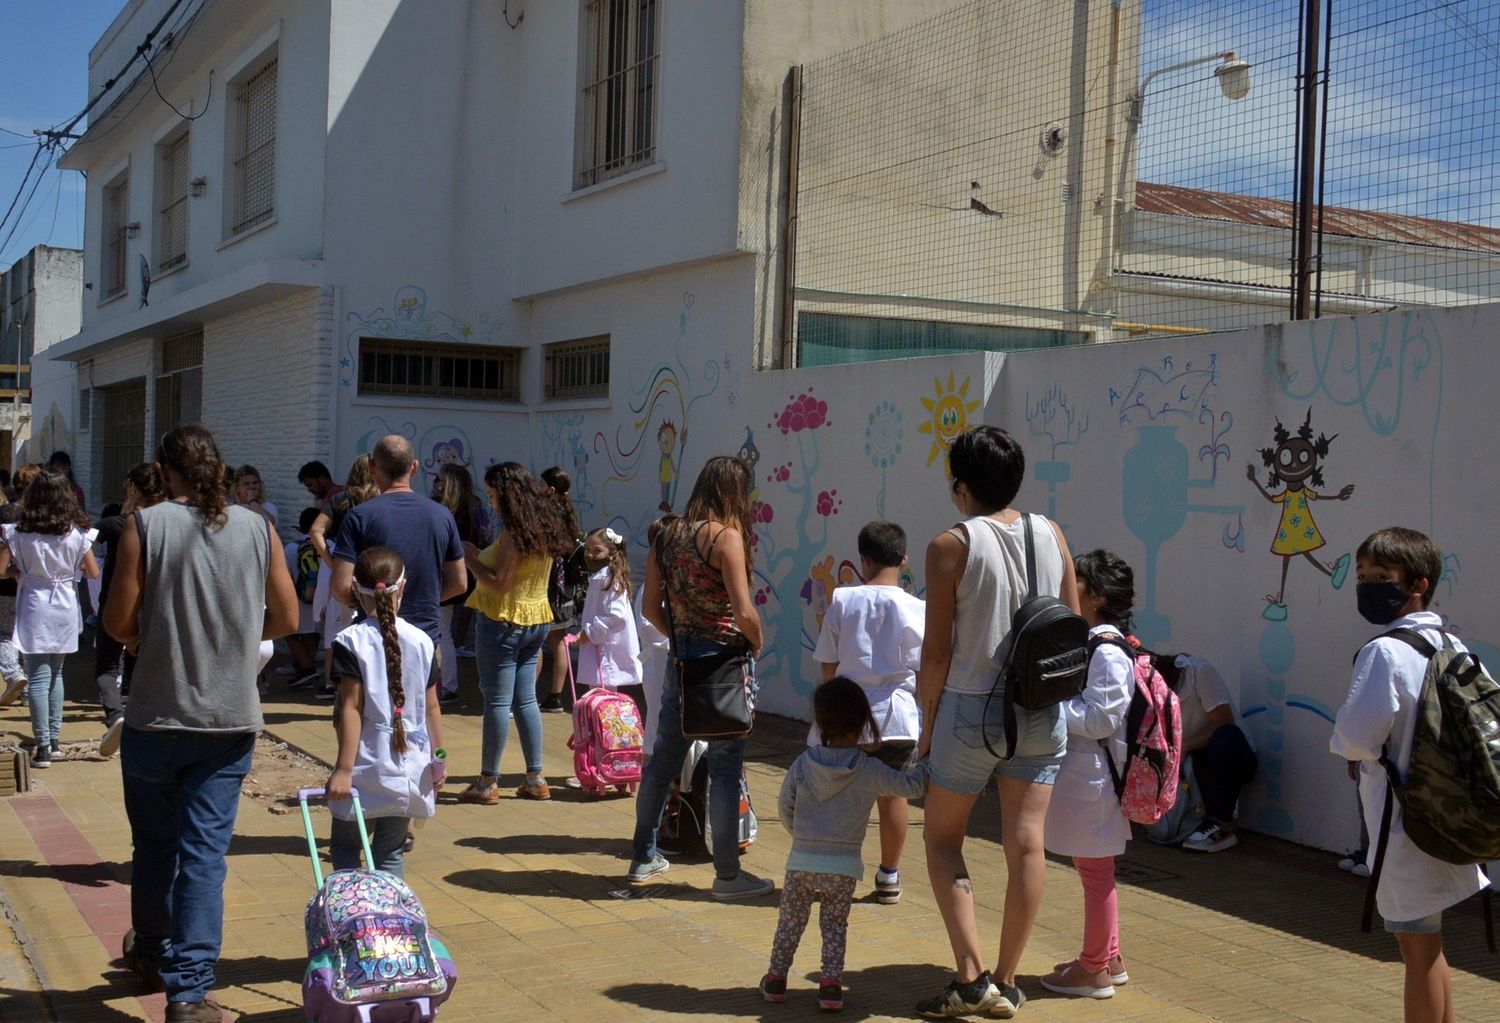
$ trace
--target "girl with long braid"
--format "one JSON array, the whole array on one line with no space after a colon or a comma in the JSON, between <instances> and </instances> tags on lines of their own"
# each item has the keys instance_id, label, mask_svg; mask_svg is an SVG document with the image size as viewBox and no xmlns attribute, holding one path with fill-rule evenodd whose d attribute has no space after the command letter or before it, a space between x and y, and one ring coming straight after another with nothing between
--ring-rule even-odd
<instances>
[{"instance_id":1,"label":"girl with long braid","mask_svg":"<svg viewBox=\"0 0 1500 1023\"><path fill-rule=\"evenodd\" d=\"M335 870L358 867L361 845L349 798L351 787L359 792L375 862L367 866L403 877L403 849L411 819L434 816L436 791L445 779L446 767L441 751L441 725L437 688L429 683L434 646L425 632L398 617L405 584L405 566L399 554L389 548L375 547L361 553L354 567L354 592L367 617L340 632L332 642L333 674L338 686L335 720L339 754L326 786L333 821L329 850Z\"/></svg>"}]
</instances>

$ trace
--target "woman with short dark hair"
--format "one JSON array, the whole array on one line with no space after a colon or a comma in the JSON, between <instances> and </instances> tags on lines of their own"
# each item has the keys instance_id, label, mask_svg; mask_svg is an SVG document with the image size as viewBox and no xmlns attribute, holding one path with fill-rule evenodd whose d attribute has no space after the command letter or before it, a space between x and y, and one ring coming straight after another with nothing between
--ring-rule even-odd
<instances>
[{"instance_id":1,"label":"woman with short dark hair","mask_svg":"<svg viewBox=\"0 0 1500 1023\"><path fill-rule=\"evenodd\" d=\"M1005 701L998 685L1013 614L1027 598L1026 546L1028 533L1035 549L1037 595L1057 597L1078 610L1073 562L1060 529L1042 516L1025 515L1010 507L1024 478L1025 460L1021 446L1003 429L981 425L957 436L949 452L951 500L966 519L929 543L926 564L926 626L917 686L924 730L917 755L930 755L931 782L925 804L924 831L930 881L955 955L956 975L942 994L919 1003L916 1012L931 1019L985 1012L1009 1017L1024 1000L1014 974L1041 903L1045 872L1043 832L1051 791L1067 744L1060 705L1035 711L1015 707L1017 741L1007 760L987 749L986 737L996 737L1003 746ZM986 969L979 941L973 888L962 851L971 811L992 776L998 781L1008 873L1000 947L994 973Z\"/></svg>"}]
</instances>

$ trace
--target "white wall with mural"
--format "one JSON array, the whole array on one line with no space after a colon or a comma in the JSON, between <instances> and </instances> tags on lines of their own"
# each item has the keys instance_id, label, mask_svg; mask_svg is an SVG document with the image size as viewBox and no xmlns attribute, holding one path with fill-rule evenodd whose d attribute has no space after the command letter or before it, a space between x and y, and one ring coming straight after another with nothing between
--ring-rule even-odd
<instances>
[{"instance_id":1,"label":"white wall with mural","mask_svg":"<svg viewBox=\"0 0 1500 1023\"><path fill-rule=\"evenodd\" d=\"M924 543L956 518L947 497L946 446L959 431L979 421L1000 425L1024 440L1029 465L1019 504L1059 520L1076 551L1103 545L1123 555L1137 569L1137 634L1157 650L1190 650L1212 659L1235 688L1262 765L1241 812L1251 828L1328 848L1349 848L1357 837L1353 788L1326 749L1332 716L1344 696L1351 655L1372 630L1354 611L1351 557L1363 536L1384 525L1403 524L1432 533L1448 565L1436 603L1471 644L1500 663L1496 602L1483 585L1496 561L1484 511L1500 501L1500 479L1474 470L1500 306L1334 319L1213 336L1000 355L984 354L793 371L751 370L753 260L732 260L539 300L532 304L528 331L535 340L609 333L614 341L609 403L493 409L365 404L352 394L352 365L344 367L338 453L341 464L386 431L411 437L428 476L446 459L482 469L504 458L569 468L584 525L612 524L630 537L639 564L647 525L664 508L682 509L699 466L712 454L738 453L754 464L756 484L755 598L771 638L760 667L764 710L803 717L818 673L810 655L831 589L858 576L854 537L862 523L881 516L904 524L912 541L911 589L921 593ZM511 310L444 311L415 283L362 310L346 305L345 334L482 338L497 332ZM1310 468L1300 482L1272 469L1285 449L1308 451Z\"/></svg>"}]
</instances>

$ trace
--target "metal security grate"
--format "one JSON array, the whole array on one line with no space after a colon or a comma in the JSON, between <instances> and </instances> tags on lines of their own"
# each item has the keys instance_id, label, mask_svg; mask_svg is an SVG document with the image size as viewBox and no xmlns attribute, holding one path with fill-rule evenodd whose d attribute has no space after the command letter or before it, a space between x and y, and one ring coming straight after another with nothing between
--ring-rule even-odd
<instances>
[{"instance_id":1,"label":"metal security grate","mask_svg":"<svg viewBox=\"0 0 1500 1023\"><path fill-rule=\"evenodd\" d=\"M160 169L161 207L159 213L159 243L158 270L167 270L183 264L187 257L187 235L189 156L189 134L183 133L178 139L160 147Z\"/></svg>"},{"instance_id":2,"label":"metal security grate","mask_svg":"<svg viewBox=\"0 0 1500 1023\"><path fill-rule=\"evenodd\" d=\"M239 85L237 93L236 157L234 163L234 220L231 233L236 234L272 218L275 211L275 174L278 59L272 59L267 65Z\"/></svg>"},{"instance_id":3,"label":"metal security grate","mask_svg":"<svg viewBox=\"0 0 1500 1023\"><path fill-rule=\"evenodd\" d=\"M368 395L437 397L505 401L517 401L520 353L515 349L488 346L428 343L419 341L361 338L359 352L359 394Z\"/></svg>"},{"instance_id":4,"label":"metal security grate","mask_svg":"<svg viewBox=\"0 0 1500 1023\"><path fill-rule=\"evenodd\" d=\"M126 228L128 217L128 178L124 178L104 189L104 243L102 276L104 293L107 297L121 294L125 289Z\"/></svg>"},{"instance_id":5,"label":"metal security grate","mask_svg":"<svg viewBox=\"0 0 1500 1023\"><path fill-rule=\"evenodd\" d=\"M155 410L155 432L159 437L181 423L197 422L201 416L203 332L195 330L164 339L161 348L161 370L156 379Z\"/></svg>"},{"instance_id":6,"label":"metal security grate","mask_svg":"<svg viewBox=\"0 0 1500 1023\"><path fill-rule=\"evenodd\" d=\"M580 127L577 188L585 188L655 161L656 105L660 42L659 0L589 0L585 5L585 34L583 59L587 64L588 81L583 88L582 120Z\"/></svg>"},{"instance_id":7,"label":"metal security grate","mask_svg":"<svg viewBox=\"0 0 1500 1023\"><path fill-rule=\"evenodd\" d=\"M549 400L597 397L607 397L609 393L610 359L610 336L604 336L545 345L544 398Z\"/></svg>"}]
</instances>

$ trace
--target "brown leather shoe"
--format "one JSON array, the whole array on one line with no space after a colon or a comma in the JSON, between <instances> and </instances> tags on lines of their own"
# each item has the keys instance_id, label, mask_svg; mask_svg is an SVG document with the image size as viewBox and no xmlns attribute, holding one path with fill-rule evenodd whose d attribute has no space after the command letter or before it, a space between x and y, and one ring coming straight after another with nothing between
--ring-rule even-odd
<instances>
[{"instance_id":1,"label":"brown leather shoe","mask_svg":"<svg viewBox=\"0 0 1500 1023\"><path fill-rule=\"evenodd\" d=\"M545 779L538 778L534 781L529 780L522 783L518 788L516 793L519 798L538 800L551 800L550 789Z\"/></svg>"},{"instance_id":2,"label":"brown leather shoe","mask_svg":"<svg viewBox=\"0 0 1500 1023\"><path fill-rule=\"evenodd\" d=\"M172 1002L167 1005L166 1023L223 1023L224 1008L211 998L206 998L201 1002Z\"/></svg>"},{"instance_id":3,"label":"brown leather shoe","mask_svg":"<svg viewBox=\"0 0 1500 1023\"><path fill-rule=\"evenodd\" d=\"M482 805L494 805L500 801L501 796L497 785L493 782L485 784L479 780L471 783L459 793L458 798L460 802L470 803Z\"/></svg>"},{"instance_id":4,"label":"brown leather shoe","mask_svg":"<svg viewBox=\"0 0 1500 1023\"><path fill-rule=\"evenodd\" d=\"M126 932L122 944L122 962L125 969L138 975L151 993L164 992L164 983L157 967L142 960L136 945L136 932L131 929Z\"/></svg>"}]
</instances>

